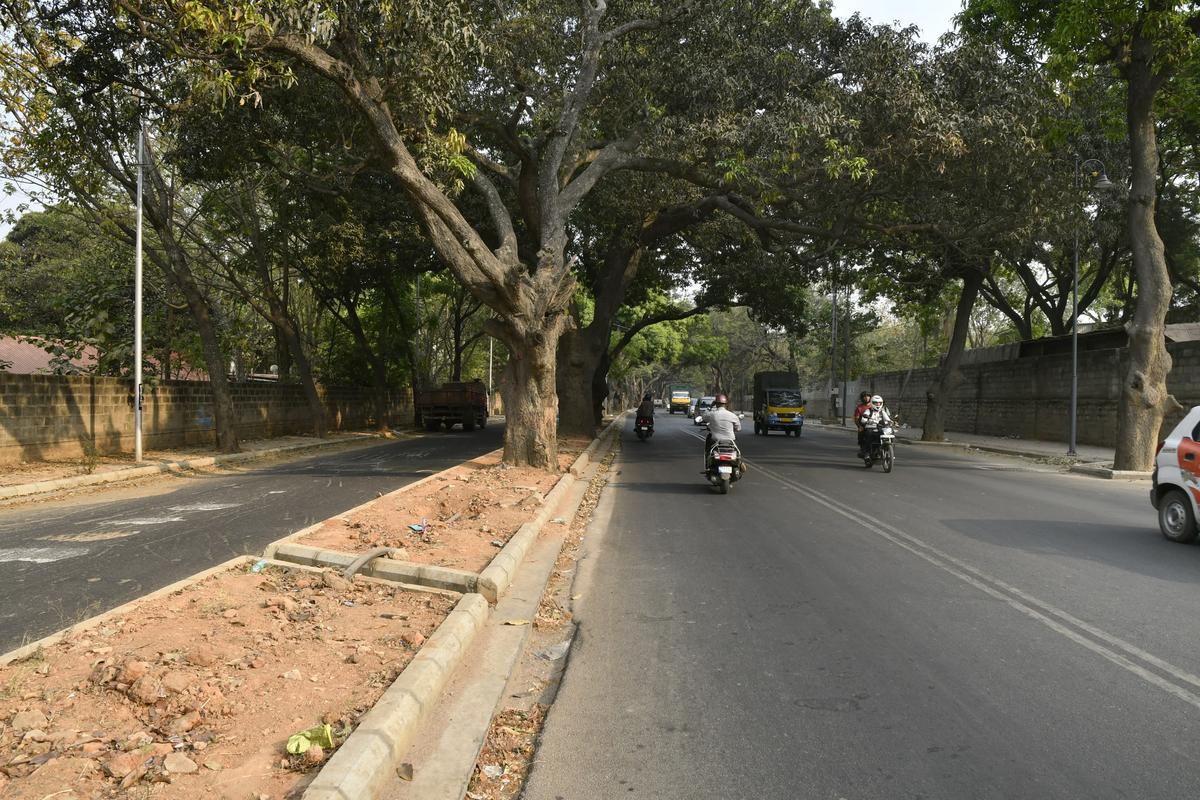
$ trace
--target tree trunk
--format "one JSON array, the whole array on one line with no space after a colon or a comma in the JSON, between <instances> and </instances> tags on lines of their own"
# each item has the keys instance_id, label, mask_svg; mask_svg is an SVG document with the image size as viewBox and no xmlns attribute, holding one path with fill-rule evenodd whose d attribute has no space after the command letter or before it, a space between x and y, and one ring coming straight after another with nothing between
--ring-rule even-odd
<instances>
[{"instance_id":1,"label":"tree trunk","mask_svg":"<svg viewBox=\"0 0 1200 800\"><path fill-rule=\"evenodd\" d=\"M372 396L375 409L375 430L379 432L385 432L389 430L389 416L388 412L386 366L383 358L368 350L366 354L371 368L372 380Z\"/></svg>"},{"instance_id":2,"label":"tree trunk","mask_svg":"<svg viewBox=\"0 0 1200 800\"><path fill-rule=\"evenodd\" d=\"M184 255L170 237L158 231L167 251L167 276L180 290L186 301L199 337L213 397L213 415L217 449L224 453L238 452L239 445L235 427L235 411L227 375L227 366L207 299L195 281Z\"/></svg>"},{"instance_id":3,"label":"tree trunk","mask_svg":"<svg viewBox=\"0 0 1200 800\"><path fill-rule=\"evenodd\" d=\"M557 366L556 349L568 315L560 311L556 316L548 317L544 327L519 337L501 320L491 320L493 332L507 344L510 354L501 382L506 421L505 430L505 459L508 463L558 472L557 453L557 431L558 399L556 381Z\"/></svg>"},{"instance_id":4,"label":"tree trunk","mask_svg":"<svg viewBox=\"0 0 1200 800\"><path fill-rule=\"evenodd\" d=\"M1166 380L1172 364L1164 339L1165 319L1170 305L1172 289L1162 242L1155 225L1156 185L1158 158L1152 106L1158 80L1151 69L1150 44L1139 37L1134 40L1132 62L1124 69L1128 86L1127 117L1131 156L1131 190L1128 205L1128 227L1137 285L1137 295L1133 318L1125 325L1129 339L1129 366L1123 378L1118 411L1115 469L1149 471L1153 465L1155 446L1165 413L1178 405L1167 389Z\"/></svg>"},{"instance_id":5,"label":"tree trunk","mask_svg":"<svg viewBox=\"0 0 1200 800\"><path fill-rule=\"evenodd\" d=\"M962 291L956 310L954 325L947 352L940 367L938 378L926 392L927 404L922 435L922 441L944 441L945 423L949 397L963 380L960 365L967 338L971 315L983 281L983 275L971 269L964 277Z\"/></svg>"},{"instance_id":6,"label":"tree trunk","mask_svg":"<svg viewBox=\"0 0 1200 800\"><path fill-rule=\"evenodd\" d=\"M275 322L275 327L280 336L285 351L297 368L299 380L309 407L312 430L316 437L324 439L327 435L327 420L325 408L315 383L311 368L311 364L305 352L298 331L286 315Z\"/></svg>"},{"instance_id":7,"label":"tree trunk","mask_svg":"<svg viewBox=\"0 0 1200 800\"><path fill-rule=\"evenodd\" d=\"M566 331L559 340L556 388L559 405L558 431L563 434L590 437L594 435L597 424L594 390L594 383L606 349L594 325L585 328Z\"/></svg>"}]
</instances>

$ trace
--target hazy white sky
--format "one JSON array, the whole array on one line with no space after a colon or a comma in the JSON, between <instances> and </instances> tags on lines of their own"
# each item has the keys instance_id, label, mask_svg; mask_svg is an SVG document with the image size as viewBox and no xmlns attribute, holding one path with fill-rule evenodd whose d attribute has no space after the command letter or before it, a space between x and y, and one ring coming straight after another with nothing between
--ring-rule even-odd
<instances>
[{"instance_id":1,"label":"hazy white sky","mask_svg":"<svg viewBox=\"0 0 1200 800\"><path fill-rule=\"evenodd\" d=\"M878 23L889 24L897 21L904 25L913 24L919 26L923 39L932 43L951 28L951 18L962 10L961 0L862 0L833 0L834 14L840 18L846 18L856 12Z\"/></svg>"}]
</instances>

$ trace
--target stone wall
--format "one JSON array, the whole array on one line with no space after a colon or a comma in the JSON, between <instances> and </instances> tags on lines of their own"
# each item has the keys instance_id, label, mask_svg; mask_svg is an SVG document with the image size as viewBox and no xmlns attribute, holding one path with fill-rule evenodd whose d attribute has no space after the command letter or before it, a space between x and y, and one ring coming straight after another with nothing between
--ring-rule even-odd
<instances>
[{"instance_id":1,"label":"stone wall","mask_svg":"<svg viewBox=\"0 0 1200 800\"><path fill-rule=\"evenodd\" d=\"M91 442L101 455L133 451L134 423L131 380L111 378L15 374L0 372L0 463L81 457ZM214 439L213 403L207 381L167 381L144 387L143 438L145 450L212 443ZM245 439L308 433L310 429L308 406L300 385L249 382L232 384L238 436ZM331 431L366 428L374 422L374 406L368 389L357 387L330 387L321 389ZM413 416L410 390L403 390L389 397L392 424L411 424Z\"/></svg>"},{"instance_id":2,"label":"stone wall","mask_svg":"<svg viewBox=\"0 0 1200 800\"><path fill-rule=\"evenodd\" d=\"M961 369L966 381L951 395L946 423L946 431L1066 442L1068 435L1071 385L1071 357L1069 353L967 364ZM1127 366L1127 350L1105 349L1079 352L1077 442L1105 446L1115 446L1120 377ZM914 427L922 426L926 407L925 391L936 379L936 369L881 373L850 381L847 394L851 408L862 389L883 395L889 408ZM1167 386L1185 408L1200 404L1200 342L1168 343L1174 364ZM829 383L808 386L805 393L814 416L824 416L828 406ZM1182 410L1168 417L1163 426L1169 430L1183 415Z\"/></svg>"}]
</instances>

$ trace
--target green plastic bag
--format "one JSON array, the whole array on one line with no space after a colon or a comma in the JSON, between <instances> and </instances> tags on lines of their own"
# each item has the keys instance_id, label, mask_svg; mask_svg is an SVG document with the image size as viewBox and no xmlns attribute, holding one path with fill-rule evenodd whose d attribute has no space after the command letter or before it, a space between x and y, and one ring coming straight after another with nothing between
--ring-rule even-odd
<instances>
[{"instance_id":1,"label":"green plastic bag","mask_svg":"<svg viewBox=\"0 0 1200 800\"><path fill-rule=\"evenodd\" d=\"M292 735L287 741L286 752L298 755L306 753L313 744L317 744L327 750L332 750L334 746L332 727L328 724L322 724Z\"/></svg>"}]
</instances>

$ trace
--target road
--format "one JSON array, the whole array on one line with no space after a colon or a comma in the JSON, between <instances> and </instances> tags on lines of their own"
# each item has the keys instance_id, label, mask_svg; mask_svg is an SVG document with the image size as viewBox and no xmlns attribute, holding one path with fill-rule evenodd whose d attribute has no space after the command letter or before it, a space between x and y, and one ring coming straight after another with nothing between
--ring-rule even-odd
<instances>
[{"instance_id":1,"label":"road","mask_svg":"<svg viewBox=\"0 0 1200 800\"><path fill-rule=\"evenodd\" d=\"M1158 533L1146 486L1062 474L1004 458L902 444L893 474L864 470L847 433L810 427L801 439L746 435L740 440L752 470L723 497L704 487L696 431L686 421L660 417L654 439L640 444L626 431L617 473L597 513L608 525L591 541L575 588L578 634L524 794L525 800L583 800L621 798L799 798L859 800L909 798L1177 798L1195 796L1200 774L1194 751L1200 720L1200 548L1167 543Z\"/></svg>"},{"instance_id":2,"label":"road","mask_svg":"<svg viewBox=\"0 0 1200 800\"><path fill-rule=\"evenodd\" d=\"M490 425L484 431L440 433L336 452L255 468L168 481L149 488L119 489L75 499L0 510L0 653L239 555L260 553L267 543L425 476L502 446L503 425Z\"/></svg>"}]
</instances>

